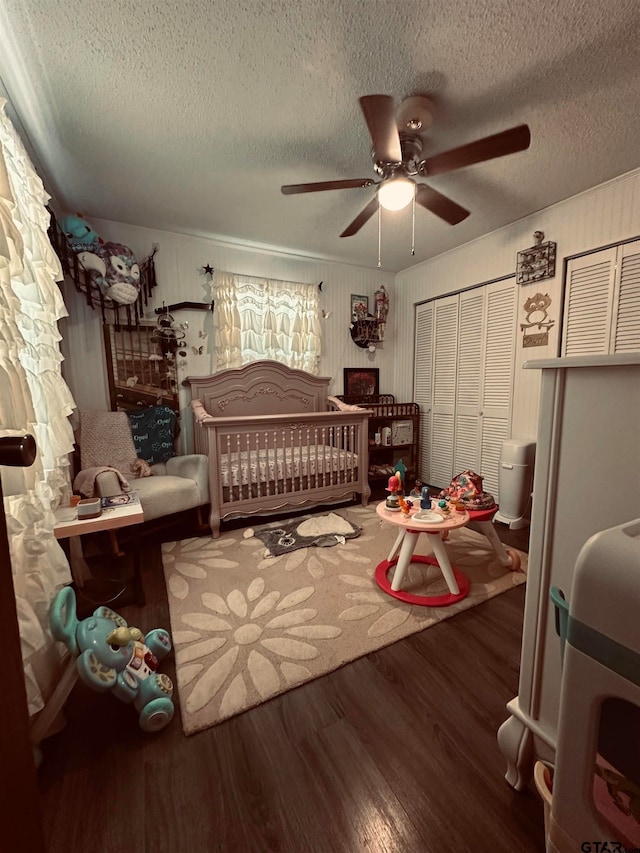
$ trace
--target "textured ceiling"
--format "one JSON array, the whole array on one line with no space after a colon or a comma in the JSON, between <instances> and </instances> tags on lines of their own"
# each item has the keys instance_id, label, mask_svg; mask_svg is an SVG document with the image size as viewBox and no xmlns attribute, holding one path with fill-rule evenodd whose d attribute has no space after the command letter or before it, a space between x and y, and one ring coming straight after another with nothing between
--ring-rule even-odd
<instances>
[{"instance_id":1,"label":"textured ceiling","mask_svg":"<svg viewBox=\"0 0 640 853\"><path fill-rule=\"evenodd\" d=\"M411 257L411 209L382 216L382 267L395 272L640 166L640 17L636 0L455 0L200 0L193 2L166 0L4 0L0 7L0 74L56 207L65 211L161 229L202 234L375 268L378 254L377 217L373 217L355 237L338 236L373 196L373 189L352 189L284 197L281 184L373 177L370 139L357 99L364 94L385 93L399 101L412 93L429 93L436 106L434 123L425 140L428 156L525 122L531 127L532 142L529 150L430 179L431 185L471 211L466 221L452 227L420 207L416 212L416 253Z\"/></svg>"}]
</instances>

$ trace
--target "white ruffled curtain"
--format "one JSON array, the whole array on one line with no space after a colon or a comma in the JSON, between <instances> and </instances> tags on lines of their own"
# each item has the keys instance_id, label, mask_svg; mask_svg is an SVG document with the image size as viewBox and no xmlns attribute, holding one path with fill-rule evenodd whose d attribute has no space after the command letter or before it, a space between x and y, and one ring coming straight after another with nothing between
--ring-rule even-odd
<instances>
[{"instance_id":1,"label":"white ruffled curtain","mask_svg":"<svg viewBox=\"0 0 640 853\"><path fill-rule=\"evenodd\" d=\"M216 370L241 366L250 362L266 359L279 361L292 367L317 375L321 346L318 288L314 285L233 274L216 270L213 291L215 305L214 318Z\"/></svg>"},{"instance_id":2,"label":"white ruffled curtain","mask_svg":"<svg viewBox=\"0 0 640 853\"><path fill-rule=\"evenodd\" d=\"M6 101L0 98L0 436L31 434L36 438L38 453L35 463L29 468L0 467L30 715L41 710L58 677L61 650L50 635L48 623L49 604L59 588L71 580L68 562L53 533L54 511L70 482L68 454L73 450L73 434L68 418L75 404L61 373L60 334L56 325L67 313L56 281L62 278L61 266L46 234L50 219L46 206L49 198L4 108Z\"/></svg>"}]
</instances>

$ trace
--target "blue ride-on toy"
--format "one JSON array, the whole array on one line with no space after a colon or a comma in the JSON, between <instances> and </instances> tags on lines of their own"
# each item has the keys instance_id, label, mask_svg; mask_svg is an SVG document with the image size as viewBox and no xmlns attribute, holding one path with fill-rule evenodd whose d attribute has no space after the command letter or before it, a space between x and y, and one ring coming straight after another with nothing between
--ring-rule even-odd
<instances>
[{"instance_id":1,"label":"blue ride-on toy","mask_svg":"<svg viewBox=\"0 0 640 853\"><path fill-rule=\"evenodd\" d=\"M165 674L156 672L158 665L171 651L172 646L169 634L163 629L154 629L144 636L138 628L128 626L126 620L107 606L99 606L91 617L78 621L76 613L76 597L73 589L68 586L60 590L51 604L50 617L51 630L55 639L65 643L70 652L77 657L76 664L80 679L91 688L100 692L110 691L123 702L133 703L139 714L139 726L146 732L157 732L169 724L174 713L172 680Z\"/></svg>"}]
</instances>

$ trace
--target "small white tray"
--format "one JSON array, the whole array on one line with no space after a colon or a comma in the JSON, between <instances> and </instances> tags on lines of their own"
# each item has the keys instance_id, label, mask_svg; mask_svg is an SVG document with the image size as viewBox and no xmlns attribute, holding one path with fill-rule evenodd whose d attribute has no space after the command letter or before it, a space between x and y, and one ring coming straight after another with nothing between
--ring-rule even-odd
<instances>
[{"instance_id":1,"label":"small white tray","mask_svg":"<svg viewBox=\"0 0 640 853\"><path fill-rule=\"evenodd\" d=\"M444 522L445 518L440 514L432 510L420 510L411 516L410 519L411 522L417 521L416 522L428 524L436 524Z\"/></svg>"}]
</instances>

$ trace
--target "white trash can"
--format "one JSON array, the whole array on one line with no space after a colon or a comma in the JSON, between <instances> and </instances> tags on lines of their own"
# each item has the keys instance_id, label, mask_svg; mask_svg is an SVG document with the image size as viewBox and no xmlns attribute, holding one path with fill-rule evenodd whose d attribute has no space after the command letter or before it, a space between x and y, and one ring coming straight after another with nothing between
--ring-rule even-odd
<instances>
[{"instance_id":1,"label":"white trash can","mask_svg":"<svg viewBox=\"0 0 640 853\"><path fill-rule=\"evenodd\" d=\"M494 518L494 522L501 522L506 524L512 529L520 529L526 527L529 522L524 517L528 507L532 489L535 452L535 443L529 440L511 439L503 442L501 453L499 469L499 509Z\"/></svg>"}]
</instances>

